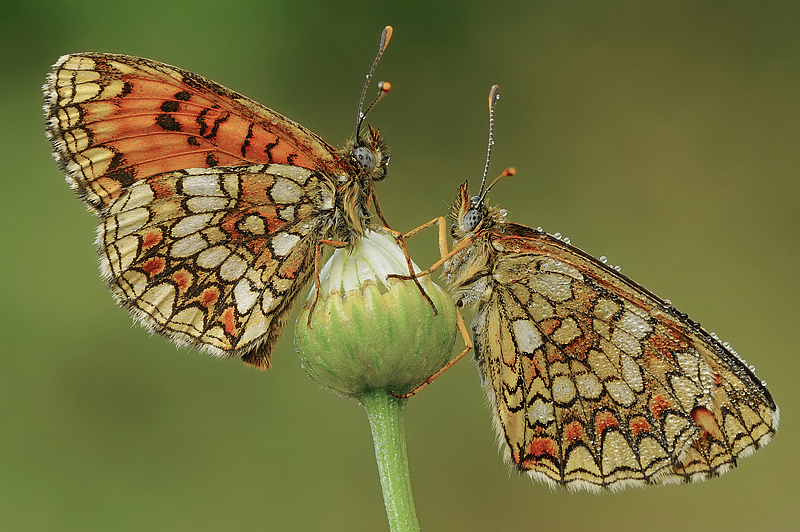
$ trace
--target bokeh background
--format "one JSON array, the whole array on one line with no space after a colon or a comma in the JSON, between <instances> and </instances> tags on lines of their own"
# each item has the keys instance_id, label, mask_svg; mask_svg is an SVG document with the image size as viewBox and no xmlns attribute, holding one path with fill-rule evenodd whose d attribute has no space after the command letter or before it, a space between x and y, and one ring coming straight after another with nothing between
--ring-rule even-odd
<instances>
[{"instance_id":1,"label":"bokeh background","mask_svg":"<svg viewBox=\"0 0 800 532\"><path fill-rule=\"evenodd\" d=\"M35 531L387 530L366 415L356 403L323 392L303 375L288 330L273 353L274 366L267 374L176 347L136 326L112 300L99 277L93 242L96 222L66 186L43 135L40 87L51 64L63 53L82 51L118 52L154 58L205 75L291 117L338 145L351 134L357 99L383 25L392 24L396 32L376 77L392 81L394 90L369 118L389 139L394 153L389 179L378 185L384 213L396 228L406 230L445 212L460 182L481 177L487 133L486 95L492 83L501 84L492 175L513 164L519 174L495 187L491 200L506 207L515 221L568 235L575 245L622 266L624 272L729 341L766 379L784 414L776 440L728 475L697 485L651 488L601 496L552 491L512 472L502 463L474 363L465 360L409 402L406 419L411 470L420 521L424 530L795 530L799 523L797 410L800 402L798 347L798 224L800 220L800 3L725 1L487 2L164 1L111 2L93 0L46 2L6 0L0 4L0 162L0 247L0 529ZM433 231L413 244L412 253L420 265L438 258Z\"/></svg>"}]
</instances>

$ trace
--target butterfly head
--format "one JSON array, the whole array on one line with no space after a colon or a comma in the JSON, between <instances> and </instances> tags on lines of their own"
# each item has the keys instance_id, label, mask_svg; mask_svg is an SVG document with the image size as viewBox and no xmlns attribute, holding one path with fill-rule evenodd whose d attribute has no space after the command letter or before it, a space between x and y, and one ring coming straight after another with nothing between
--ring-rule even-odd
<instances>
[{"instance_id":1,"label":"butterfly head","mask_svg":"<svg viewBox=\"0 0 800 532\"><path fill-rule=\"evenodd\" d=\"M371 126L368 126L368 134L364 135L357 139L350 150L350 157L354 166L357 168L361 176L369 176L372 181L380 181L386 177L390 155L388 147L383 140L379 131Z\"/></svg>"},{"instance_id":2,"label":"butterfly head","mask_svg":"<svg viewBox=\"0 0 800 532\"><path fill-rule=\"evenodd\" d=\"M451 229L451 236L457 240L462 238L468 234L475 234L484 229L490 227L493 223L492 216L483 199L478 196L474 196L470 197L468 189L468 182L465 182L460 188L456 199L452 208L451 215L453 222Z\"/></svg>"},{"instance_id":3,"label":"butterfly head","mask_svg":"<svg viewBox=\"0 0 800 532\"><path fill-rule=\"evenodd\" d=\"M503 224L506 216L506 210L487 207L485 200L488 192L501 178L514 175L516 171L514 168L508 168L477 196L469 196L468 182L463 183L452 208L451 215L453 222L451 229L451 236L457 240L468 234L476 234L481 231Z\"/></svg>"}]
</instances>

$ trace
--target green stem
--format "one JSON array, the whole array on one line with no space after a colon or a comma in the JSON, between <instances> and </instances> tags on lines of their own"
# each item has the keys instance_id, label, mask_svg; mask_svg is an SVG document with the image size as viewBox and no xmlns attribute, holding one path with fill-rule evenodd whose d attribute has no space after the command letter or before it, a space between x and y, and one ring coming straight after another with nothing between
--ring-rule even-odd
<instances>
[{"instance_id":1,"label":"green stem","mask_svg":"<svg viewBox=\"0 0 800 532\"><path fill-rule=\"evenodd\" d=\"M385 505L391 532L419 532L412 493L406 452L404 427L402 415L406 400L394 397L386 390L374 390L363 395L360 399L367 412L372 433Z\"/></svg>"}]
</instances>

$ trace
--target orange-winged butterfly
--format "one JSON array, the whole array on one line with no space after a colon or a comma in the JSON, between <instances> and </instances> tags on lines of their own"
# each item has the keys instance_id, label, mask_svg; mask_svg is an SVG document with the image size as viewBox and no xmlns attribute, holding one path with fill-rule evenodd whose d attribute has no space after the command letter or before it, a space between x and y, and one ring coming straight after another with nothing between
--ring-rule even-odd
<instances>
[{"instance_id":1,"label":"orange-winged butterfly","mask_svg":"<svg viewBox=\"0 0 800 532\"><path fill-rule=\"evenodd\" d=\"M131 56L101 53L70 54L59 58L43 87L47 134L53 145L55 158L84 203L101 218L97 239L102 273L117 301L145 326L182 344L189 344L222 357L240 356L247 363L264 369L295 300L318 266L321 243L347 245L362 237L370 224L371 206L386 226L375 198L374 183L385 177L390 154L379 132L370 126L364 131L362 106L370 78L391 37L392 27L386 28L359 102L355 138L338 151L314 133L274 111L198 75L159 62ZM379 97L389 91L388 83L380 85Z\"/></svg>"}]
</instances>

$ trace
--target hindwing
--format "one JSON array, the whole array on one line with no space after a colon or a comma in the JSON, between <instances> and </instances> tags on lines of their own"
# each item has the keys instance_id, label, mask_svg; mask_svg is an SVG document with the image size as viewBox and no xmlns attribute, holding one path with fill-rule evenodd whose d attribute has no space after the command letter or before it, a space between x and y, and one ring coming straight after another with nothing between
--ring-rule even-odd
<instances>
[{"instance_id":1,"label":"hindwing","mask_svg":"<svg viewBox=\"0 0 800 532\"><path fill-rule=\"evenodd\" d=\"M242 355L246 362L266 368L268 355L292 303L313 272L314 251L321 229L321 216L333 208L333 191L325 188L319 173L287 165L255 165L174 171L153 176L130 185L104 212L98 235L102 271L117 299L148 327L181 343L194 345L221 356Z\"/></svg>"},{"instance_id":2,"label":"hindwing","mask_svg":"<svg viewBox=\"0 0 800 532\"><path fill-rule=\"evenodd\" d=\"M484 297L479 304L473 326L475 356L494 408L495 421L508 458L520 469L545 482L579 489L620 488L625 486L700 480L729 470L741 458L767 444L778 426L779 412L769 392L738 356L675 308L588 254L550 235L515 224L504 224L502 230L484 232L494 254Z\"/></svg>"}]
</instances>

